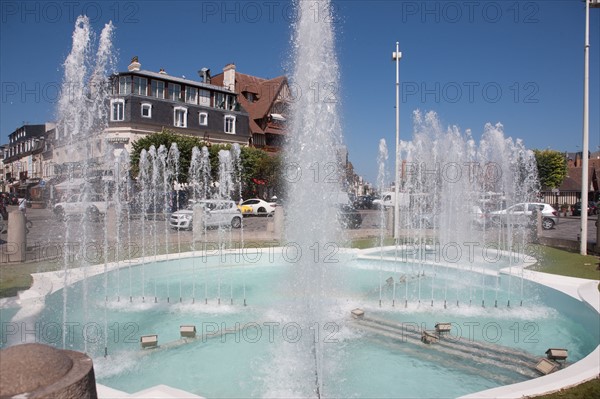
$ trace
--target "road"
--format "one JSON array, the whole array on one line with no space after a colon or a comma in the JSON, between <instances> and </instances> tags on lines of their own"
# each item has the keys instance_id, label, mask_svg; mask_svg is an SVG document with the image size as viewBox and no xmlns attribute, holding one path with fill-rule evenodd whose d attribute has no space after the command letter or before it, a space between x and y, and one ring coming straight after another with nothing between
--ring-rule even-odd
<instances>
[{"instance_id":1,"label":"road","mask_svg":"<svg viewBox=\"0 0 600 399\"><path fill-rule=\"evenodd\" d=\"M92 242L99 251L104 243L104 224L100 222L83 223L80 219L71 219L65 222L60 222L54 218L51 211L47 209L27 209L28 220L32 221L33 225L27 237L28 247L49 248L63 248L66 242L75 243ZM171 251L177 250L181 243L192 243L193 235L192 231L177 231L167 228L164 218L159 216L158 220L150 220L132 219L130 223L124 222L121 225L119 242L136 242L139 246L142 240L148 248L156 243L162 246L167 240L172 247ZM239 241L243 238L244 242L263 241L272 241L274 237L267 224L273 219L264 217L244 217L243 236L241 230L233 230L229 232L224 232L217 229L208 231L207 238L208 242L221 242L230 240ZM355 238L376 237L380 235L381 213L376 210L362 210L363 222L359 230L347 230L347 238ZM559 222L554 229L542 231L542 237L561 238L576 241L580 230L580 217L560 217ZM596 228L595 224L597 216L588 217L588 241L596 241ZM4 244L8 234L4 233L0 236L0 243ZM18 212L18 207L9 205L8 212ZM110 245L118 240L116 235L108 238ZM5 251L6 245L1 245Z\"/></svg>"}]
</instances>

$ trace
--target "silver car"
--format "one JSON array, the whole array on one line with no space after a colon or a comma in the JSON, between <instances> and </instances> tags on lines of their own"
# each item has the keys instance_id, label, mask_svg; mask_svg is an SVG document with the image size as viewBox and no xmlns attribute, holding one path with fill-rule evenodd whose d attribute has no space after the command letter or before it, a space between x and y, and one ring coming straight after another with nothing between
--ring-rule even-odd
<instances>
[{"instance_id":1,"label":"silver car","mask_svg":"<svg viewBox=\"0 0 600 399\"><path fill-rule=\"evenodd\" d=\"M519 203L500 211L492 212L490 216L493 222L501 224L525 225L532 222L534 211L541 212L542 220L542 229L547 230L552 229L558 221L558 213L551 205L543 203Z\"/></svg>"},{"instance_id":2,"label":"silver car","mask_svg":"<svg viewBox=\"0 0 600 399\"><path fill-rule=\"evenodd\" d=\"M174 212L169 219L169 224L171 228L178 229L186 229L191 230L193 226L194 207L200 207L204 213L203 227L227 227L240 228L242 224L242 214L233 200L201 200L196 203L188 205L186 209Z\"/></svg>"}]
</instances>

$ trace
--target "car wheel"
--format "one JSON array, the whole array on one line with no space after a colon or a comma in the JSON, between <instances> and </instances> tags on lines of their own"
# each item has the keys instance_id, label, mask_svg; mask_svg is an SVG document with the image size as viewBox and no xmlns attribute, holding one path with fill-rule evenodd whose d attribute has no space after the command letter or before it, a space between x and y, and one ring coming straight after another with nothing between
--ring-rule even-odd
<instances>
[{"instance_id":1,"label":"car wheel","mask_svg":"<svg viewBox=\"0 0 600 399\"><path fill-rule=\"evenodd\" d=\"M266 214L266 209L264 207L260 207L259 209L258 207L257 214L262 215Z\"/></svg>"},{"instance_id":2,"label":"car wheel","mask_svg":"<svg viewBox=\"0 0 600 399\"><path fill-rule=\"evenodd\" d=\"M241 227L242 223L241 218L239 217L234 217L231 222L231 226L236 229Z\"/></svg>"},{"instance_id":3,"label":"car wheel","mask_svg":"<svg viewBox=\"0 0 600 399\"><path fill-rule=\"evenodd\" d=\"M53 211L55 218L59 221L64 221L65 217L64 209L63 208L59 206L60 207L55 207Z\"/></svg>"},{"instance_id":4,"label":"car wheel","mask_svg":"<svg viewBox=\"0 0 600 399\"><path fill-rule=\"evenodd\" d=\"M548 230L553 228L555 223L554 222L552 219L546 218L542 220L542 227L544 230Z\"/></svg>"}]
</instances>

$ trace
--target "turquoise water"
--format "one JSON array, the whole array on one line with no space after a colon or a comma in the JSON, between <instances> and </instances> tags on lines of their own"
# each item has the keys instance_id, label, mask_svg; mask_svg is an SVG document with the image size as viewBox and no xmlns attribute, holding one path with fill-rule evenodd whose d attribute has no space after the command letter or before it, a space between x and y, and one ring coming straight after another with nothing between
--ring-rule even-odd
<instances>
[{"instance_id":1,"label":"turquoise water","mask_svg":"<svg viewBox=\"0 0 600 399\"><path fill-rule=\"evenodd\" d=\"M323 352L323 396L335 397L451 397L525 380L523 375L513 371L499 372L492 366L439 353L430 346L381 336L357 327L350 317L350 310L361 307L367 315L430 330L438 322L452 322L452 339L511 346L541 358L548 347L569 348L569 362L581 359L598 345L598 315L588 306L550 289L513 277L498 277L441 267L424 268L414 264L393 265L341 257L334 263L323 264L338 278L330 290L327 320L307 326L303 321L291 319L287 310L302 293L290 291L285 282L295 264L274 254L255 264L245 265L233 258L220 259L183 259L126 268L76 283L66 290L68 328L63 328L63 290L47 297L47 306L37 318L37 340L62 348L64 331L65 347L88 352L93 357L98 382L130 393L161 383L209 397L272 397L313 395L314 374L301 368L303 356L309 356L307 343L318 342ZM195 324L198 334L234 330L226 334L182 343L179 339L179 325ZM160 348L142 351L139 336L158 333ZM387 284L385 280L394 275L397 287ZM15 314L2 312L3 322ZM247 306L243 306L245 289ZM108 357L103 357L106 346Z\"/></svg>"}]
</instances>

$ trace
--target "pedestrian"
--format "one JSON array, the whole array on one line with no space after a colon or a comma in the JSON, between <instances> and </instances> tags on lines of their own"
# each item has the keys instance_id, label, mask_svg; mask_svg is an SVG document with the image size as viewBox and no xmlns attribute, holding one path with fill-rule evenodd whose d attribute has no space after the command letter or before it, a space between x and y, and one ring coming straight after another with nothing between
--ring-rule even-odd
<instances>
[{"instance_id":1,"label":"pedestrian","mask_svg":"<svg viewBox=\"0 0 600 399\"><path fill-rule=\"evenodd\" d=\"M27 201L26 198L23 197L18 200L18 205L19 205L18 209L24 214L26 214L27 205Z\"/></svg>"}]
</instances>

